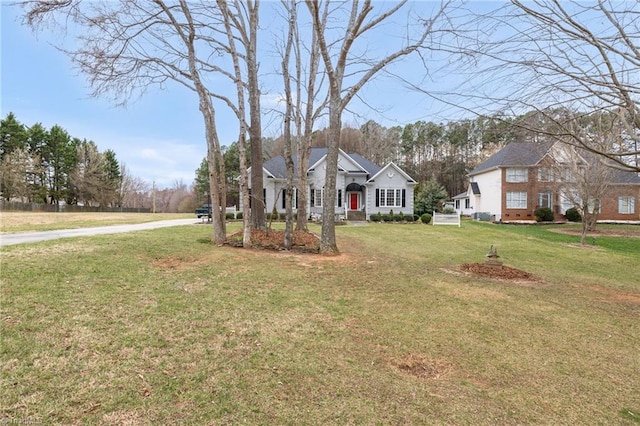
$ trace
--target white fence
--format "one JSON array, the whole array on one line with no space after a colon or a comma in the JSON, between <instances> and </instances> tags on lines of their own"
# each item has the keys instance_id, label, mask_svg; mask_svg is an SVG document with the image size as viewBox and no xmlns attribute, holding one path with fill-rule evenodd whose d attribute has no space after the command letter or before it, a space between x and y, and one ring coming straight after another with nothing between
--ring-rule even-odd
<instances>
[{"instance_id":1,"label":"white fence","mask_svg":"<svg viewBox=\"0 0 640 426\"><path fill-rule=\"evenodd\" d=\"M459 228L461 225L460 218L460 214L443 214L434 212L433 214L432 221L433 225L457 225Z\"/></svg>"}]
</instances>

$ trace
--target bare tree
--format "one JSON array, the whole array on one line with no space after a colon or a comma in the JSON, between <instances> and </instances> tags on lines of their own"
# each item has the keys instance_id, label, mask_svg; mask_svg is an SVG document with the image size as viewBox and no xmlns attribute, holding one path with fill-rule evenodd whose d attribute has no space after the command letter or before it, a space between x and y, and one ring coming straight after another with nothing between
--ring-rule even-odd
<instances>
[{"instance_id":1,"label":"bare tree","mask_svg":"<svg viewBox=\"0 0 640 426\"><path fill-rule=\"evenodd\" d=\"M323 98L319 96L323 80L318 81L320 66L320 51L316 32L311 27L311 40L307 48L308 60L307 64L306 79L303 80L302 49L303 44L296 19L296 36L294 40L294 45L296 56L296 94L295 113L297 152L298 197L296 225L296 231L307 231L308 212L307 207L307 190L308 184L307 173L315 123L326 106L328 101L328 92ZM321 27L326 27L326 22L328 15L328 4L327 2L320 16ZM303 87L306 94L304 105L302 93Z\"/></svg>"},{"instance_id":2,"label":"bare tree","mask_svg":"<svg viewBox=\"0 0 640 426\"><path fill-rule=\"evenodd\" d=\"M42 173L39 160L34 156L30 154L26 148L17 148L12 151L4 155L0 163L0 190L2 197L8 201L14 198L20 198L22 201L31 199L31 187L35 182L36 177Z\"/></svg>"},{"instance_id":3,"label":"bare tree","mask_svg":"<svg viewBox=\"0 0 640 426\"><path fill-rule=\"evenodd\" d=\"M87 206L97 205L107 207L111 190L107 177L106 162L103 154L100 153L95 143L91 141L84 141L76 147L78 162L69 175L69 183L78 202L82 202Z\"/></svg>"},{"instance_id":4,"label":"bare tree","mask_svg":"<svg viewBox=\"0 0 640 426\"><path fill-rule=\"evenodd\" d=\"M254 38L250 34L257 32L258 16L258 3L248 2L249 14L248 25L243 18L239 3L235 3L235 14L231 12L226 1L218 0L218 5L221 9L227 45L221 44L224 50L231 56L233 65L233 74L229 74L236 87L237 104L235 104L227 97L219 96L235 113L239 122L239 136L238 140L239 162L239 186L243 209L243 247L251 246L251 227L264 227L264 202L262 198L262 191L258 191L258 198L253 201L254 208L250 210L250 198L248 186L248 176L246 160L246 134L251 127L246 121L245 91L247 87L241 68L240 61L244 58L248 69L257 74L257 64L254 57L248 54L240 55L236 46L237 38L247 51L251 50L250 44ZM252 176L256 176L253 170L258 168L260 172L259 180L251 182L256 185L263 185L262 176L261 130L257 134L254 128L251 132L250 140L258 136L259 141L254 141L260 148L260 153L252 170ZM259 113L259 91L250 90L249 94L250 104L254 106L250 109L251 113ZM238 38L234 33L234 29L241 34ZM252 155L257 155L257 150L252 149Z\"/></svg>"},{"instance_id":5,"label":"bare tree","mask_svg":"<svg viewBox=\"0 0 640 426\"><path fill-rule=\"evenodd\" d=\"M627 1L602 0L595 2L548 0L521 1L512 0L510 6L504 7L485 17L482 26L500 38L491 40L476 51L474 57L481 62L473 63L469 80L477 82L473 88L464 84L465 93L459 96L468 102L475 98L476 104L471 109L478 113L490 114L499 109L515 117L527 111L535 111L555 126L540 126L541 122L516 122L518 126L605 157L611 166L630 171L640 171L640 26L640 10L635 0ZM575 119L595 113L606 112L614 118L623 136L616 144L604 148L583 137L582 132L573 132ZM569 111L572 114L557 114L558 110Z\"/></svg>"},{"instance_id":6,"label":"bare tree","mask_svg":"<svg viewBox=\"0 0 640 426\"><path fill-rule=\"evenodd\" d=\"M559 184L559 192L563 202L572 205L580 213L582 222L581 235L581 244L585 244L586 232L596 230L598 216L603 201L606 197L612 182L613 174L618 172L612 165L612 161L600 155L595 154L590 150L573 146L569 143L564 145L564 149L557 149L553 156L556 160L555 175ZM586 120L569 122L565 122L567 127L571 124L571 138L577 137L587 142L595 149L601 152L611 151L612 147L618 144L621 137L620 123L615 118L608 114L594 114Z\"/></svg>"},{"instance_id":7,"label":"bare tree","mask_svg":"<svg viewBox=\"0 0 640 426\"><path fill-rule=\"evenodd\" d=\"M122 207L133 208L150 208L151 206L150 200L148 195L150 191L150 185L142 179L137 177L133 176L127 166L123 163L121 163L120 168L121 176L120 185L117 191L117 205Z\"/></svg>"},{"instance_id":8,"label":"bare tree","mask_svg":"<svg viewBox=\"0 0 640 426\"><path fill-rule=\"evenodd\" d=\"M26 0L21 3L25 9L25 22L37 30L43 22L60 23L64 29L69 21L80 27L77 48L64 51L69 55L81 72L87 76L94 96L105 96L119 105L125 104L132 96L141 95L152 86L162 85L169 81L173 81L195 92L198 97L199 109L204 120L213 209L213 241L218 244L223 243L226 237L224 210L226 203L226 188L224 162L217 132L215 111L211 96L213 91L208 88L205 77L209 73L219 71L219 67L208 62L217 54L216 47L210 43L218 34L211 21L212 5L204 2L190 2L183 0L168 2L161 0L146 1L84 2L77 0L54 2L43 0Z\"/></svg>"},{"instance_id":9,"label":"bare tree","mask_svg":"<svg viewBox=\"0 0 640 426\"><path fill-rule=\"evenodd\" d=\"M338 249L335 236L335 207L337 167L343 112L362 87L389 64L424 47L427 39L432 33L435 24L444 14L447 4L443 2L430 19L420 20L420 29L414 38L407 34L407 42L397 50L382 58L367 58L364 53L354 53L354 45L357 41L366 42L366 35L379 27L407 4L406 0L394 4L387 10L377 15L372 14L374 8L370 0L350 2L351 9L348 13L349 18L343 33L328 27L320 12L323 4L328 8L328 2L305 0L312 17L314 30L317 37L328 80L329 104L329 141L326 160L327 164L325 186L325 199L330 201L323 203L323 217L320 248L322 254L338 254ZM340 6L332 10L342 12ZM332 35L337 35L337 39L328 39Z\"/></svg>"},{"instance_id":10,"label":"bare tree","mask_svg":"<svg viewBox=\"0 0 640 426\"><path fill-rule=\"evenodd\" d=\"M285 224L284 247L290 249L293 243L293 219L292 208L294 176L294 165L292 149L292 122L294 111L293 98L291 88L291 78L289 72L291 54L293 49L294 40L297 30L297 6L295 0L291 0L289 3L283 2L288 14L288 29L283 58L282 59L282 70L284 85L285 102L284 125L283 133L284 141L284 156L286 168L285 209L286 213ZM299 64L299 57L296 62Z\"/></svg>"},{"instance_id":11,"label":"bare tree","mask_svg":"<svg viewBox=\"0 0 640 426\"><path fill-rule=\"evenodd\" d=\"M254 207L249 210L248 180L246 160L246 135L249 134L249 140L251 156L251 184L254 189L263 188L263 164L260 91L259 80L259 64L257 54L259 14L259 1L253 0L239 1L216 0L220 10L225 43L218 39L210 39L212 44L232 58L233 72L218 70L231 79L236 88L237 102L233 102L227 97L217 94L212 95L224 102L233 110L239 121L240 127L238 145L240 153L240 187L244 205L243 214L243 246L250 246L250 228L263 229L265 225L265 202L262 190L254 190L251 195L251 205ZM246 116L247 102L248 100L249 121Z\"/></svg>"}]
</instances>

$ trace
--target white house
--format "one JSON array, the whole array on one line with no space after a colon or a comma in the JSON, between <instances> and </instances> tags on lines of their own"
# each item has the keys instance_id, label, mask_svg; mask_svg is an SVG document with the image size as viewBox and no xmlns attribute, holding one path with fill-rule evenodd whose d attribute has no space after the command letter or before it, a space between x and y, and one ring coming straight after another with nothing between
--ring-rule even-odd
<instances>
[{"instance_id":1,"label":"white house","mask_svg":"<svg viewBox=\"0 0 640 426\"><path fill-rule=\"evenodd\" d=\"M395 214L413 215L413 197L416 181L395 164L391 162L382 167L355 153L348 154L339 149L338 170L336 182L336 215L338 220L369 220L371 214L381 213L387 215L391 210ZM307 178L307 210L311 218L318 219L322 217L322 206L325 201L324 192L327 148L311 148ZM269 213L275 208L280 214L285 212L286 165L283 156L278 156L263 163L263 176L265 201ZM297 183L297 176L295 176L293 210L297 211L297 191L301 190ZM294 166L297 171L297 158L294 156Z\"/></svg>"}]
</instances>

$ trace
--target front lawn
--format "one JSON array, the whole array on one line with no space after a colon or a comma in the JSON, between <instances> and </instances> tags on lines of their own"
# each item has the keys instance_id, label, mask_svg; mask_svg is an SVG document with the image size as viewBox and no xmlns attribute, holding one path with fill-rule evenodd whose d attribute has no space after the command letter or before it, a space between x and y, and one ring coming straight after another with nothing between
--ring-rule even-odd
<instances>
[{"instance_id":1,"label":"front lawn","mask_svg":"<svg viewBox=\"0 0 640 426\"><path fill-rule=\"evenodd\" d=\"M540 226L516 227L464 221L462 228L413 224L378 224L336 228L341 255L334 257L210 245L210 226L196 225L7 247L1 251L1 346L0 421L28 421L55 424L635 424L640 418L640 313L640 240L626 237L597 237L595 246L577 247L578 238ZM505 265L531 273L537 279L502 281L470 275L459 268L464 263L483 262L491 245L495 245Z\"/></svg>"}]
</instances>

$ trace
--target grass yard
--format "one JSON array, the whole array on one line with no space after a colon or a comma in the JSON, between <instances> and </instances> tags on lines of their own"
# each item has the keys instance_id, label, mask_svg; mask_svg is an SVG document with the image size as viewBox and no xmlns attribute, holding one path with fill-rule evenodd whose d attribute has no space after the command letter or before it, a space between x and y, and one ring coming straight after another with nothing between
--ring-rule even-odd
<instances>
[{"instance_id":1,"label":"grass yard","mask_svg":"<svg viewBox=\"0 0 640 426\"><path fill-rule=\"evenodd\" d=\"M94 213L90 212L74 213L66 213L1 211L0 214L0 232L48 231L50 230L71 229L101 226L142 223L155 221L196 217L194 214L156 213Z\"/></svg>"},{"instance_id":2,"label":"grass yard","mask_svg":"<svg viewBox=\"0 0 640 426\"><path fill-rule=\"evenodd\" d=\"M8 247L1 250L1 345L0 422L32 421L47 424L481 424L640 424L640 242L639 238L598 236L593 246L577 247L578 236L558 233L542 226L502 226L464 221L462 228L391 224L336 228L341 255L336 257L218 247L209 244L210 227L197 225ZM538 281L498 281L465 274L458 267L465 262L481 262L493 243L505 264L534 274Z\"/></svg>"}]
</instances>

